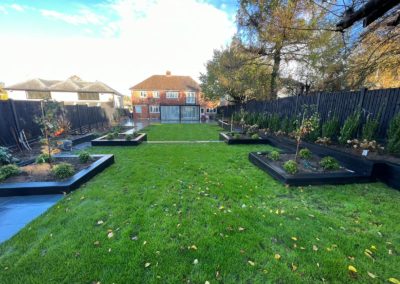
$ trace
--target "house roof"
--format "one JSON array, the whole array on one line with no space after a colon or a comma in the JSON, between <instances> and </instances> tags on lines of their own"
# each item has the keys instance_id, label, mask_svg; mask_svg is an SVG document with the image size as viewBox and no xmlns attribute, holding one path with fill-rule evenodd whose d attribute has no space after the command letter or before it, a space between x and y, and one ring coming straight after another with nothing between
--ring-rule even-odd
<instances>
[{"instance_id":1,"label":"house roof","mask_svg":"<svg viewBox=\"0 0 400 284\"><path fill-rule=\"evenodd\" d=\"M130 90L175 90L179 91L183 90L200 91L199 84L189 76L180 76L170 75L170 71L165 75L154 75L148 78L136 85L130 88Z\"/></svg>"},{"instance_id":2,"label":"house roof","mask_svg":"<svg viewBox=\"0 0 400 284\"><path fill-rule=\"evenodd\" d=\"M3 89L8 90L14 90L37 91L47 91L70 92L85 92L108 93L112 93L121 96L123 95L114 89L103 83L98 81L94 82L88 82L83 80L76 76L73 76L64 81L56 80L46 80L38 78L33 79L20 83L14 84Z\"/></svg>"}]
</instances>

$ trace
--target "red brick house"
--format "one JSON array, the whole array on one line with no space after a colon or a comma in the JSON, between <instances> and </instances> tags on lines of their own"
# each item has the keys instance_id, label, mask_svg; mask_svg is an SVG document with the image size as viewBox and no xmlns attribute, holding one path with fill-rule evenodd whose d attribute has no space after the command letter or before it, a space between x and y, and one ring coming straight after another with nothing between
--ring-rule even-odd
<instances>
[{"instance_id":1,"label":"red brick house","mask_svg":"<svg viewBox=\"0 0 400 284\"><path fill-rule=\"evenodd\" d=\"M200 118L200 88L197 82L193 80L190 76L179 76L171 75L171 71L167 71L165 75L154 75L134 86L130 88L133 108L133 113L134 119L149 119L177 121L198 121Z\"/></svg>"}]
</instances>

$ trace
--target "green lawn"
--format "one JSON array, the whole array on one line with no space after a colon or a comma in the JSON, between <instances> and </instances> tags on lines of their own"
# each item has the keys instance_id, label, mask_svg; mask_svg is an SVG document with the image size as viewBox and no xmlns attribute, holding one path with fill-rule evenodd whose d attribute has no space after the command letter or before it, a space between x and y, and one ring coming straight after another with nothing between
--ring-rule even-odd
<instances>
[{"instance_id":1,"label":"green lawn","mask_svg":"<svg viewBox=\"0 0 400 284\"><path fill-rule=\"evenodd\" d=\"M148 141L192 141L219 140L219 132L222 130L215 124L153 124L140 131L148 133Z\"/></svg>"},{"instance_id":2,"label":"green lawn","mask_svg":"<svg viewBox=\"0 0 400 284\"><path fill-rule=\"evenodd\" d=\"M340 186L319 186L300 188L287 188L248 162L248 151L265 150L269 146L229 146L223 143L208 144L146 144L133 148L112 147L92 149L99 153L113 153L116 157L116 163L77 191L67 196L41 217L34 221L13 238L0 246L0 283L90 283L98 281L102 283L223 283L300 283L387 282L390 277L400 279L400 193L380 183ZM211 137L216 130L214 126L200 125L150 127L149 134L161 140L161 132L167 133L170 138L195 137L195 132L189 126L204 130ZM357 273L349 273L349 264L357 268ZM374 280L367 272L378 276Z\"/></svg>"}]
</instances>

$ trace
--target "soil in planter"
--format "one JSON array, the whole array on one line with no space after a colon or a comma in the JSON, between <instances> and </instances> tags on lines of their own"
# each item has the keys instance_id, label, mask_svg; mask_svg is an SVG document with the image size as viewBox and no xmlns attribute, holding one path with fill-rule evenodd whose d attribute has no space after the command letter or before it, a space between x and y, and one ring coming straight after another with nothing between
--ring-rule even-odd
<instances>
[{"instance_id":1,"label":"soil in planter","mask_svg":"<svg viewBox=\"0 0 400 284\"><path fill-rule=\"evenodd\" d=\"M227 133L227 135L230 139L234 140L249 139L257 140L258 139L253 139L253 138L245 134L240 133L236 133L240 135L240 137L236 138L235 136L230 133Z\"/></svg>"},{"instance_id":2,"label":"soil in planter","mask_svg":"<svg viewBox=\"0 0 400 284\"><path fill-rule=\"evenodd\" d=\"M32 182L61 181L55 177L51 172L51 168L49 164L43 163L45 164L38 164L34 163L20 168L21 172L18 176L12 176L1 182L0 183L9 183ZM55 160L52 164L53 166L59 164L63 162L72 164L75 170L75 174L80 171L90 166L94 162L100 158L91 158L91 160L86 163L80 163L79 158L74 157L72 158L55 158Z\"/></svg>"},{"instance_id":3,"label":"soil in planter","mask_svg":"<svg viewBox=\"0 0 400 284\"><path fill-rule=\"evenodd\" d=\"M311 160L305 160L298 158L297 165L298 163L298 174L321 173L337 173L354 172L341 166L339 170L326 170L322 168L319 164L321 160L320 156L312 155ZM268 156L263 154L264 155L259 155L261 158L263 160L274 166L284 169L283 166L286 161L291 160L295 160L295 154L281 154L279 160L275 161L268 158Z\"/></svg>"}]
</instances>

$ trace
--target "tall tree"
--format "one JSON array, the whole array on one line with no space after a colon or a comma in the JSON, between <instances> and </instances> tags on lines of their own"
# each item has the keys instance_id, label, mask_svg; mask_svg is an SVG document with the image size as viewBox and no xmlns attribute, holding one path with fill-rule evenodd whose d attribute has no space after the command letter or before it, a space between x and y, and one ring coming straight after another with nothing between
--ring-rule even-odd
<instances>
[{"instance_id":1,"label":"tall tree","mask_svg":"<svg viewBox=\"0 0 400 284\"><path fill-rule=\"evenodd\" d=\"M250 99L259 98L267 98L270 92L265 79L270 73L270 69L261 59L247 53L242 52L238 47L240 45L238 41L234 39L232 43L229 47L219 50L214 50L214 54L212 60L208 61L206 65L207 73L201 74L200 78L202 91L208 99L215 99L225 97L232 102L237 103L241 103Z\"/></svg>"},{"instance_id":2,"label":"tall tree","mask_svg":"<svg viewBox=\"0 0 400 284\"><path fill-rule=\"evenodd\" d=\"M330 24L326 16L329 11L329 9L313 1L304 0L241 0L237 18L239 29L239 35L243 42L245 50L264 58L264 60L271 62L272 68L270 79L270 86L271 94L274 99L277 95L278 89L278 80L281 74L282 68L282 63L287 63L291 61L295 61L305 64L311 64L312 56L316 57L318 49L325 43L318 39L324 39L328 33L331 34L335 31L330 29Z\"/></svg>"}]
</instances>

